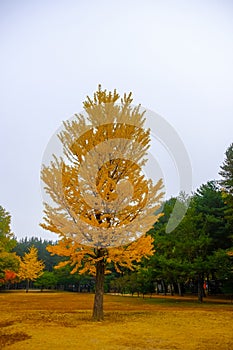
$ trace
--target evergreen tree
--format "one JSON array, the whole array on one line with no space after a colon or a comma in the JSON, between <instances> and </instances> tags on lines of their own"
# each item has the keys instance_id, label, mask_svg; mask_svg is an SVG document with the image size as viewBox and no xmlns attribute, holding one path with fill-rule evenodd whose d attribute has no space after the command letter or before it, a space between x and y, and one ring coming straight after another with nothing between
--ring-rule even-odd
<instances>
[{"instance_id":1,"label":"evergreen tree","mask_svg":"<svg viewBox=\"0 0 233 350\"><path fill-rule=\"evenodd\" d=\"M226 157L222 165L221 167L220 165L221 170L219 173L223 178L220 182L223 187L226 191L228 193L232 195L233 197L233 142L228 148L225 153L225 157Z\"/></svg>"},{"instance_id":2,"label":"evergreen tree","mask_svg":"<svg viewBox=\"0 0 233 350\"><path fill-rule=\"evenodd\" d=\"M230 248L232 243L231 239L227 225L227 221L225 217L225 211L227 210L227 206L224 202L223 196L218 184L217 181L210 181L205 184L201 185L199 189L198 188L196 192L193 199L196 213L201 214L200 218L199 225L211 239L210 250L226 249Z\"/></svg>"},{"instance_id":3,"label":"evergreen tree","mask_svg":"<svg viewBox=\"0 0 233 350\"><path fill-rule=\"evenodd\" d=\"M149 262L154 268L157 274L157 277L171 284L178 283L180 294L181 292L181 285L186 281L191 280L198 286L198 300L201 302L204 294L203 286L204 278L211 276L218 276L226 274L229 267L227 253L222 248L226 248L226 242L222 242L227 235L225 228L225 224L222 206L224 206L220 193L215 191L214 183L210 183L200 188L197 193L192 199L189 207L185 216L178 226L170 233L166 233L166 221L162 223L163 217L160 222L155 224L154 229L151 234L153 235L156 251L154 255ZM170 213L175 200L171 200L165 203L164 210L166 219L170 219L166 213Z\"/></svg>"},{"instance_id":4,"label":"evergreen tree","mask_svg":"<svg viewBox=\"0 0 233 350\"><path fill-rule=\"evenodd\" d=\"M227 220L228 220L228 229L231 233L233 239L233 142L228 148L226 151L225 155L225 159L222 165L223 166L220 166L221 170L219 173L222 177L223 179L219 181L222 187L223 191L223 197L225 201L228 206L225 212Z\"/></svg>"}]
</instances>

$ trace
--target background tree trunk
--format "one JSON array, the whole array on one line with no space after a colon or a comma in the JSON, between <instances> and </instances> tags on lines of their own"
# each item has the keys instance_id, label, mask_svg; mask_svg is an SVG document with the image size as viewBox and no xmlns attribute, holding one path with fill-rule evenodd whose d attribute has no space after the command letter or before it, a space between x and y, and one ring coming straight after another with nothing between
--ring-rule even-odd
<instances>
[{"instance_id":1,"label":"background tree trunk","mask_svg":"<svg viewBox=\"0 0 233 350\"><path fill-rule=\"evenodd\" d=\"M105 265L104 258L100 259L102 260L97 261L96 266L96 276L95 291L95 295L92 318L95 320L99 321L103 320L104 316L103 309L103 305L104 285L105 269ZM98 255L96 255L100 258L104 256L104 250L102 249L98 249Z\"/></svg>"},{"instance_id":2,"label":"background tree trunk","mask_svg":"<svg viewBox=\"0 0 233 350\"><path fill-rule=\"evenodd\" d=\"M198 301L202 303L203 301L203 280L200 273L198 275Z\"/></svg>"},{"instance_id":3,"label":"background tree trunk","mask_svg":"<svg viewBox=\"0 0 233 350\"><path fill-rule=\"evenodd\" d=\"M27 279L26 282L26 293L28 293L29 289L29 279Z\"/></svg>"},{"instance_id":4,"label":"background tree trunk","mask_svg":"<svg viewBox=\"0 0 233 350\"><path fill-rule=\"evenodd\" d=\"M178 292L179 296L183 296L182 291L181 284L179 281L177 285L178 285Z\"/></svg>"}]
</instances>

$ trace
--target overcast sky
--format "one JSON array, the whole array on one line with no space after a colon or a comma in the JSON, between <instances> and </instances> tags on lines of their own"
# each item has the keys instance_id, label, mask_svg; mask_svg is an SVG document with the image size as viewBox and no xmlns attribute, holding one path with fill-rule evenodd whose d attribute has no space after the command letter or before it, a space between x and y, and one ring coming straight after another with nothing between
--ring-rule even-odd
<instances>
[{"instance_id":1,"label":"overcast sky","mask_svg":"<svg viewBox=\"0 0 233 350\"><path fill-rule=\"evenodd\" d=\"M39 227L43 214L42 199L40 191L40 171L43 153L50 138L63 121L82 110L82 104L87 94L92 95L100 82L104 88L111 89L116 88L121 93L133 91L135 105L140 103L145 107L158 113L174 128L182 140L189 155L193 172L193 190L209 180L216 179L227 148L233 140L233 1L219 0L186 1L152 0L135 1L125 0L109 1L50 0L46 1L0 0L0 110L1 114L0 135L0 162L1 166L0 179L0 204L12 214L12 230L19 239L25 236L41 236L44 240L57 237L44 231ZM171 195L176 195L176 184L170 191ZM171 183L174 175L170 173Z\"/></svg>"}]
</instances>

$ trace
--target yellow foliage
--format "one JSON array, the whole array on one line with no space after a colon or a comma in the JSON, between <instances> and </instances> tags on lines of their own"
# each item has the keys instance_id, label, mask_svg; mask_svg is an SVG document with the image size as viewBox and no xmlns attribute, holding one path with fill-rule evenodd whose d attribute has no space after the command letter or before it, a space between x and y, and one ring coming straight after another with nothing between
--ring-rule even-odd
<instances>
[{"instance_id":1,"label":"yellow foliage","mask_svg":"<svg viewBox=\"0 0 233 350\"><path fill-rule=\"evenodd\" d=\"M103 249L104 253L102 257L98 257L98 249L92 247L80 245L79 243L73 242L69 239L64 238L59 241L57 245L51 245L46 248L53 256L54 254L69 258L69 260L59 263L55 268L60 268L70 264L73 268L72 273L78 272L81 274L87 272L93 275L96 275L96 263L101 260L104 260L106 266L112 262L114 264L116 271L120 272L120 268L122 267L134 269L134 264L140 262L143 257L148 258L154 253L153 238L149 235L144 235L137 240L126 246L115 247L113 248ZM108 269L104 271L108 274Z\"/></svg>"},{"instance_id":2,"label":"yellow foliage","mask_svg":"<svg viewBox=\"0 0 233 350\"><path fill-rule=\"evenodd\" d=\"M17 274L20 280L35 280L42 275L44 267L44 263L42 261L38 260L38 251L35 247L31 247L28 253L25 253L24 257L20 258L20 265L19 270Z\"/></svg>"},{"instance_id":3,"label":"yellow foliage","mask_svg":"<svg viewBox=\"0 0 233 350\"><path fill-rule=\"evenodd\" d=\"M86 115L82 114L77 115L71 120L64 122L64 127L58 136L63 146L64 159L54 157L49 166L43 166L41 177L45 185L45 190L52 200L54 204L45 203L43 228L58 234L60 239L57 245L48 247L49 252L69 258L66 262L59 263L58 268L70 264L73 268L72 272L95 274L97 261L104 260L105 265L113 263L118 272L122 266L133 269L135 263L139 262L143 257L148 257L153 254L153 241L151 237L145 235L162 214L154 215L160 206L163 194L161 180L155 185L145 177L142 169L146 162L146 158L150 140L150 130L143 128L145 120L144 113L140 111L140 106L132 107L132 94L124 95L120 104L115 103L121 98L116 91L108 92L99 86L93 98L88 97L83 105Z\"/></svg>"},{"instance_id":4,"label":"yellow foliage","mask_svg":"<svg viewBox=\"0 0 233 350\"><path fill-rule=\"evenodd\" d=\"M163 193L161 191L162 185L161 181L154 185L151 180L145 178L142 169L146 162L146 154L149 147L150 137L150 131L143 128L144 120L144 112L140 112L140 106L132 108L131 104L132 100L131 93L123 98L120 106L115 103L119 98L119 94L103 91L100 85L92 100L89 96L83 105L87 114L86 120L82 114L76 116L73 120L64 122L64 129L58 136L63 146L63 153L67 160L54 157L49 166L43 166L41 177L45 185L45 189L53 201L54 205L45 204L43 228L70 238L82 244L103 247L125 245L147 232L158 218L154 214L159 207Z\"/></svg>"}]
</instances>

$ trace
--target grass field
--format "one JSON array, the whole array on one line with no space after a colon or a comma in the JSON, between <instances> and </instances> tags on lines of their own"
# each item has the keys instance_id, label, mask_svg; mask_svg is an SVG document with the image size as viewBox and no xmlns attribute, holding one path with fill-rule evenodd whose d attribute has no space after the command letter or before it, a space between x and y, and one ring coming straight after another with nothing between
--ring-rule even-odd
<instances>
[{"instance_id":1,"label":"grass field","mask_svg":"<svg viewBox=\"0 0 233 350\"><path fill-rule=\"evenodd\" d=\"M193 300L178 299L169 297L163 298L140 298L124 296L105 295L105 322L92 322L91 317L91 311L94 298L93 294L33 292L27 294L23 292L0 293L0 349L17 350L54 350L78 349L83 350L124 350L128 349L137 350L141 349L170 350L176 349L189 350L200 350L204 349L219 350L233 350L233 304L227 303L207 302L200 304Z\"/></svg>"}]
</instances>

